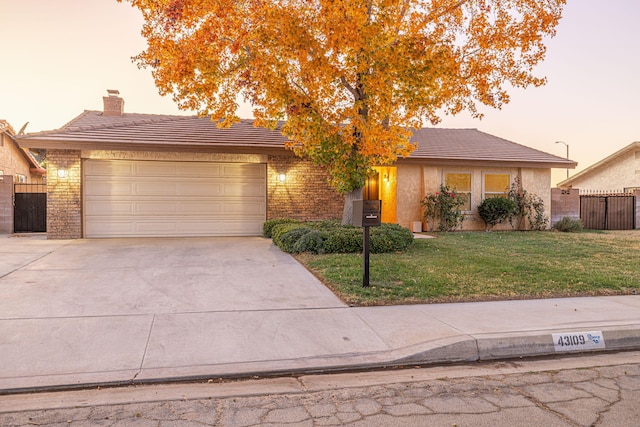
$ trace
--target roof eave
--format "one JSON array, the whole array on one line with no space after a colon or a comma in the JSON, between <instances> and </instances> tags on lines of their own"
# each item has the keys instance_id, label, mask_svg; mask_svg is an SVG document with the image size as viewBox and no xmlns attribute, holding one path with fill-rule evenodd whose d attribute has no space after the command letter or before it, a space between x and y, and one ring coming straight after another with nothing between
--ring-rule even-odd
<instances>
[{"instance_id":1,"label":"roof eave","mask_svg":"<svg viewBox=\"0 0 640 427\"><path fill-rule=\"evenodd\" d=\"M105 151L113 150L120 151L143 151L147 150L162 151L203 152L216 152L259 153L277 152L279 153L286 150L283 144L225 144L203 143L195 143L185 144L168 142L166 143L149 143L118 141L79 141L57 140L35 139L22 139L30 148L45 149L74 150L82 150Z\"/></svg>"},{"instance_id":2,"label":"roof eave","mask_svg":"<svg viewBox=\"0 0 640 427\"><path fill-rule=\"evenodd\" d=\"M546 161L507 160L489 159L466 159L462 158L458 159L432 158L426 157L411 157L398 159L398 164L416 164L440 166L451 166L468 167L472 166L485 167L518 167L539 168L546 169L550 168L569 169L573 169L577 166L577 162L569 161L562 162Z\"/></svg>"}]
</instances>

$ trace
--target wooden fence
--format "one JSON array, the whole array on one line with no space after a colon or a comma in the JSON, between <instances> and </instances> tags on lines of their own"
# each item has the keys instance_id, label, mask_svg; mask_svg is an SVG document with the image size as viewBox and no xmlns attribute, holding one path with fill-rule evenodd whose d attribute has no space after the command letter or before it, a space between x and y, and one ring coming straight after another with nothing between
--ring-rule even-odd
<instances>
[{"instance_id":1,"label":"wooden fence","mask_svg":"<svg viewBox=\"0 0 640 427\"><path fill-rule=\"evenodd\" d=\"M591 191L580 191L580 216L585 228L589 229L608 230L630 230L636 228L636 197L634 193L624 192L611 192L603 191L599 192Z\"/></svg>"}]
</instances>

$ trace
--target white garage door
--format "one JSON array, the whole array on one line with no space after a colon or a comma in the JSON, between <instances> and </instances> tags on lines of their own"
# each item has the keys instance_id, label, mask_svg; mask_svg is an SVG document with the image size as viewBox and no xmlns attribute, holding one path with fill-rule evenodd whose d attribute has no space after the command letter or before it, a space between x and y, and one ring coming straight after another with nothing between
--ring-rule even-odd
<instances>
[{"instance_id":1,"label":"white garage door","mask_svg":"<svg viewBox=\"0 0 640 427\"><path fill-rule=\"evenodd\" d=\"M84 223L85 237L202 236L237 236L260 235L266 215L266 164L113 160L86 160L84 164Z\"/></svg>"}]
</instances>

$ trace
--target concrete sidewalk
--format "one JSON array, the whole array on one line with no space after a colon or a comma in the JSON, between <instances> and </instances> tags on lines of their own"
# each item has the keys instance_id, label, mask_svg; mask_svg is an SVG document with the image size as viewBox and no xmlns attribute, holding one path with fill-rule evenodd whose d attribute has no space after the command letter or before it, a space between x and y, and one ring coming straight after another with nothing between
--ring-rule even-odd
<instances>
[{"instance_id":1,"label":"concrete sidewalk","mask_svg":"<svg viewBox=\"0 0 640 427\"><path fill-rule=\"evenodd\" d=\"M40 389L175 380L325 371L416 364L430 364L545 355L590 349L577 338L593 335L598 342L593 351L640 349L640 296L626 296L378 307L347 307L296 262L262 238L186 239L130 239L50 241L33 238L0 238L0 393ZM557 345L564 338L568 345Z\"/></svg>"}]
</instances>

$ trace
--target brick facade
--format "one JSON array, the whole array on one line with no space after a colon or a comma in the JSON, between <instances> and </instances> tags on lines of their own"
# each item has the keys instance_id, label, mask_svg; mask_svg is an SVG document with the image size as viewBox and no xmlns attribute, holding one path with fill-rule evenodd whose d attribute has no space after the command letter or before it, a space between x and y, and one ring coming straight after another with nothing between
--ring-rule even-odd
<instances>
[{"instance_id":1,"label":"brick facade","mask_svg":"<svg viewBox=\"0 0 640 427\"><path fill-rule=\"evenodd\" d=\"M301 220L320 220L341 218L344 205L344 196L339 194L328 185L327 181L329 176L325 169L315 165L308 161L304 161L293 155L269 155L267 170L267 188L268 194L267 219L289 218ZM280 183L279 174L285 174L285 181Z\"/></svg>"},{"instance_id":2,"label":"brick facade","mask_svg":"<svg viewBox=\"0 0 640 427\"><path fill-rule=\"evenodd\" d=\"M81 184L82 180L80 151L70 150L47 150L47 239L74 239L82 237L82 197ZM63 176L59 175L59 171L63 171Z\"/></svg>"},{"instance_id":3,"label":"brick facade","mask_svg":"<svg viewBox=\"0 0 640 427\"><path fill-rule=\"evenodd\" d=\"M268 155L267 160L267 219L288 218L303 220L317 220L341 218L344 204L344 197L335 192L327 183L328 175L325 169L291 155ZM47 234L49 239L73 239L82 237L82 182L81 157L94 157L91 152L84 152L72 150L48 150L47 155L48 194L47 199ZM285 174L286 178L284 182L279 181L280 174ZM58 175L59 170L64 171L63 176ZM100 157L108 157L101 153Z\"/></svg>"}]
</instances>

